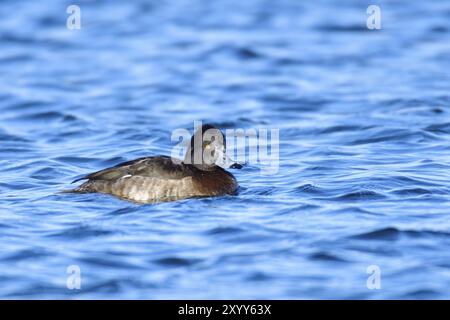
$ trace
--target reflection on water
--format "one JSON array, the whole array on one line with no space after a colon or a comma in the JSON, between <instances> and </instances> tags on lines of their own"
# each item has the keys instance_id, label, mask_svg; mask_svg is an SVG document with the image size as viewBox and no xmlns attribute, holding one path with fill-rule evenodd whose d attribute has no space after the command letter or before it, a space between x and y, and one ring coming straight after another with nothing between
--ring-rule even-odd
<instances>
[{"instance_id":1,"label":"reflection on water","mask_svg":"<svg viewBox=\"0 0 450 320\"><path fill-rule=\"evenodd\" d=\"M450 5L447 0L428 2L381 1L382 30L366 29L366 5L356 1L320 1L314 4L300 1L185 1L78 1L82 12L81 30L66 30L66 2L4 1L0 4L0 220L0 297L7 298L347 298L450 298L450 235L449 196L450 187L449 34ZM179 128L191 129L195 119L211 123L221 128L280 128L280 166L277 175L262 175L256 164L234 173L241 186L239 195L210 199L197 199L143 206L96 194L74 195L60 194L75 177L134 158L159 154L170 155L172 130ZM67 268L73 265L81 267L81 290L67 290ZM381 269L381 289L367 289L367 267L374 265Z\"/></svg>"}]
</instances>

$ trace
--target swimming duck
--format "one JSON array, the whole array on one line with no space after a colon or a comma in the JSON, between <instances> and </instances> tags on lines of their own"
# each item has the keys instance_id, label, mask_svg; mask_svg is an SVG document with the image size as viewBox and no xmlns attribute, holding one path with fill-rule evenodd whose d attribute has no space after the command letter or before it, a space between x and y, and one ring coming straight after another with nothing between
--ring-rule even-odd
<instances>
[{"instance_id":1,"label":"swimming duck","mask_svg":"<svg viewBox=\"0 0 450 320\"><path fill-rule=\"evenodd\" d=\"M195 132L191 139L190 145L183 161L166 156L157 156L140 158L119 164L113 167L89 174L72 182L88 179L84 183L70 192L83 193L102 193L111 194L118 197L140 203L150 203L172 201L189 198L218 196L237 193L238 184L234 176L222 168L234 168L239 169L243 166L234 162L225 154L225 138L222 132L213 126L205 124Z\"/></svg>"}]
</instances>

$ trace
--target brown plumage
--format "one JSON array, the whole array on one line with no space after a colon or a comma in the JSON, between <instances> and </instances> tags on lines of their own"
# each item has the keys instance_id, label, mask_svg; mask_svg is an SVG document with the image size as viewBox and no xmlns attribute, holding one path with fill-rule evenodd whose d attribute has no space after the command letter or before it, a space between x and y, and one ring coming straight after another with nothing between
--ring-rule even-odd
<instances>
[{"instance_id":1,"label":"brown plumage","mask_svg":"<svg viewBox=\"0 0 450 320\"><path fill-rule=\"evenodd\" d=\"M95 192L111 194L121 198L141 203L150 203L176 200L197 197L205 197L235 194L238 187L236 180L233 175L216 165L220 152L225 153L225 140L221 131L209 125L205 125L197 131L191 139L191 145L183 162L175 163L170 157L164 156L146 157L122 163L115 166L88 175L73 182L85 179L89 180L70 192L83 193L90 193ZM215 130L222 138L206 142L202 137L207 130ZM216 154L214 162L210 164L203 156L204 149L212 150L212 154ZM199 164L194 162L194 155L198 150L202 151ZM201 137L200 147L194 146L194 137ZM239 164L233 163L231 167L240 168Z\"/></svg>"}]
</instances>

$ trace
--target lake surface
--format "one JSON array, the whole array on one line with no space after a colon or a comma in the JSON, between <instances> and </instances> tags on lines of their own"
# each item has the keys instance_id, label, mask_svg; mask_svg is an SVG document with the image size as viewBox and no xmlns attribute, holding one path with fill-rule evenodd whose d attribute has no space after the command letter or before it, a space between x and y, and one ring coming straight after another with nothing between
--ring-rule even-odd
<instances>
[{"instance_id":1,"label":"lake surface","mask_svg":"<svg viewBox=\"0 0 450 320\"><path fill-rule=\"evenodd\" d=\"M0 297L31 299L187 299L208 298L221 299L409 299L450 298L450 1L380 1L382 30L367 30L367 3L360 1L182 1L77 1L81 9L81 30L66 29L67 1L1 1L0 12ZM280 129L279 169L276 174L262 175L257 163L232 172L240 183L239 195L149 205L137 205L104 194L61 194L76 177L135 158L172 152L171 131L181 128L192 130L195 119L224 128ZM81 289L68 289L68 268L81 270ZM381 271L381 289L369 289L367 283L372 269Z\"/></svg>"}]
</instances>

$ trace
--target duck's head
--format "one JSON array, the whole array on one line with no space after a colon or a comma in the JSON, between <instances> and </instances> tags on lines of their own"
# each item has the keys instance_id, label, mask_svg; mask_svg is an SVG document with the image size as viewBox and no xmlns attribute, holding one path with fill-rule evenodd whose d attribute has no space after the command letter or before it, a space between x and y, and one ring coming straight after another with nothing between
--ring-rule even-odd
<instances>
[{"instance_id":1,"label":"duck's head","mask_svg":"<svg viewBox=\"0 0 450 320\"><path fill-rule=\"evenodd\" d=\"M203 171L210 171L215 170L218 166L224 168L234 168L238 169L243 168L241 164L235 162L226 155L226 140L221 130L209 124L205 124L195 132L191 139L190 145L186 153L183 163L190 164Z\"/></svg>"}]
</instances>

